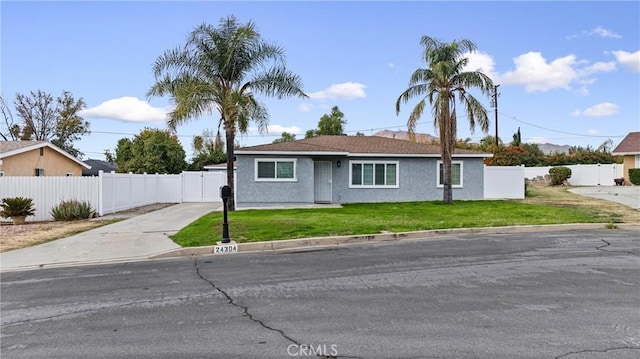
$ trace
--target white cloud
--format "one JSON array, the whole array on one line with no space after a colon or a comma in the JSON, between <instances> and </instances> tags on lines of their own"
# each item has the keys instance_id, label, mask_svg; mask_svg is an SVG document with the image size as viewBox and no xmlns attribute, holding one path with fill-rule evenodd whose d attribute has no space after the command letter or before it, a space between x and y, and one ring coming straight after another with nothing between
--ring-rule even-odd
<instances>
[{"instance_id":1,"label":"white cloud","mask_svg":"<svg viewBox=\"0 0 640 359\"><path fill-rule=\"evenodd\" d=\"M597 26L597 27L587 32L588 35L593 36L593 35L606 38L614 38L619 39L623 37L619 34L611 30L600 27L602 26Z\"/></svg>"},{"instance_id":2,"label":"white cloud","mask_svg":"<svg viewBox=\"0 0 640 359\"><path fill-rule=\"evenodd\" d=\"M397 66L393 63L388 63L387 66L388 67L392 69L396 67Z\"/></svg>"},{"instance_id":3,"label":"white cloud","mask_svg":"<svg viewBox=\"0 0 640 359\"><path fill-rule=\"evenodd\" d=\"M552 61L548 63L540 52L528 52L513 59L516 69L505 73L501 77L501 82L508 84L525 85L526 92L547 91L556 88L561 88L570 89L570 84L579 77L578 72L573 68L577 61L575 55L569 55Z\"/></svg>"},{"instance_id":4,"label":"white cloud","mask_svg":"<svg viewBox=\"0 0 640 359\"><path fill-rule=\"evenodd\" d=\"M573 111L569 114L573 117L577 117L581 115L581 111L579 110L575 110Z\"/></svg>"},{"instance_id":5,"label":"white cloud","mask_svg":"<svg viewBox=\"0 0 640 359\"><path fill-rule=\"evenodd\" d=\"M579 70L580 76L585 76L600 72L610 72L616 70L616 64L613 60L609 62L597 62L593 64L584 67Z\"/></svg>"},{"instance_id":6,"label":"white cloud","mask_svg":"<svg viewBox=\"0 0 640 359\"><path fill-rule=\"evenodd\" d=\"M298 110L304 112L308 112L312 110L313 106L312 104L305 103L301 103L303 104L298 105Z\"/></svg>"},{"instance_id":7,"label":"white cloud","mask_svg":"<svg viewBox=\"0 0 640 359\"><path fill-rule=\"evenodd\" d=\"M597 104L582 111L582 116L593 117L601 117L614 115L618 113L619 107L615 104L607 102L602 102L604 103Z\"/></svg>"},{"instance_id":8,"label":"white cloud","mask_svg":"<svg viewBox=\"0 0 640 359\"><path fill-rule=\"evenodd\" d=\"M485 74L491 78L494 82L498 82L498 76L495 70L495 63L493 59L489 54L482 52L477 51L472 53L468 53L464 55L468 60L468 64L462 71L472 71L481 70Z\"/></svg>"},{"instance_id":9,"label":"white cloud","mask_svg":"<svg viewBox=\"0 0 640 359\"><path fill-rule=\"evenodd\" d=\"M589 129L587 132L588 134L593 135L597 135L601 133L601 131L596 129Z\"/></svg>"},{"instance_id":10,"label":"white cloud","mask_svg":"<svg viewBox=\"0 0 640 359\"><path fill-rule=\"evenodd\" d=\"M634 53L630 53L625 51L612 51L618 62L619 63L627 68L632 71L636 72L640 72L640 50Z\"/></svg>"},{"instance_id":11,"label":"white cloud","mask_svg":"<svg viewBox=\"0 0 640 359\"><path fill-rule=\"evenodd\" d=\"M327 88L321 91L316 92L309 94L310 98L318 100L327 99L344 99L365 98L366 94L364 90L366 87L366 85L354 82L347 82L339 84L334 84Z\"/></svg>"},{"instance_id":12,"label":"white cloud","mask_svg":"<svg viewBox=\"0 0 640 359\"><path fill-rule=\"evenodd\" d=\"M151 106L148 102L139 99L135 97L122 97L114 99L108 100L97 106L85 109L79 112L82 117L90 117L111 119L130 122L162 122L166 120L166 116L169 111L168 109L159 108Z\"/></svg>"}]
</instances>

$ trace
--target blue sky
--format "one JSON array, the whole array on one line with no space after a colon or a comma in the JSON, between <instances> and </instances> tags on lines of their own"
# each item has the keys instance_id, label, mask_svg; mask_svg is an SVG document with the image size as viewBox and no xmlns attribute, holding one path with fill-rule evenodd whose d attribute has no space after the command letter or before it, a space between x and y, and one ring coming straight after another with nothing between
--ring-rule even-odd
<instances>
[{"instance_id":1,"label":"blue sky","mask_svg":"<svg viewBox=\"0 0 640 359\"><path fill-rule=\"evenodd\" d=\"M234 14L241 22L254 21L264 38L284 47L289 69L301 76L309 99L278 100L261 97L270 112L270 132L261 136L255 128L237 140L242 146L270 143L285 130L303 139L305 131L316 127L321 116L337 105L345 115L347 134L362 132L369 135L383 129L406 130L406 121L414 102L405 105L397 116L394 102L407 86L412 71L422 66L420 38L424 34L447 42L464 37L475 42L479 51L469 56L471 69L481 68L499 85L499 136L507 143L520 126L524 141L597 147L609 138L617 145L628 132L640 130L640 2L628 2L354 2L149 2L145 1L125 2L59 2L1 1L1 89L4 97L13 100L16 94L40 89L57 96L67 89L88 103L83 117L91 123L92 134L76 143L86 158L103 158L104 149L115 149L118 139L138 133L144 127L165 128L164 113L170 105L170 98L146 98L146 92L153 83L152 62L166 50L182 45L190 31L200 23L218 24L219 19ZM179 137L190 159L192 136L217 127L216 115L197 119L178 128ZM458 137L477 141L486 135L481 132L470 133L465 117L459 119ZM431 113L426 111L416 131L435 135ZM475 92L490 112L490 135L495 133L493 110L488 99Z\"/></svg>"}]
</instances>

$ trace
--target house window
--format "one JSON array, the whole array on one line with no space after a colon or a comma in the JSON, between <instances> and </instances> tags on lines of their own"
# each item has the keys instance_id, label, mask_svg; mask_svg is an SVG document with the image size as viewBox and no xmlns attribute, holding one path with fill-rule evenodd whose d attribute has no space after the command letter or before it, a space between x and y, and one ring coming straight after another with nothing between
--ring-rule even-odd
<instances>
[{"instance_id":1,"label":"house window","mask_svg":"<svg viewBox=\"0 0 640 359\"><path fill-rule=\"evenodd\" d=\"M44 169L40 168L36 168L35 171L35 176L45 176L45 172Z\"/></svg>"},{"instance_id":2,"label":"house window","mask_svg":"<svg viewBox=\"0 0 640 359\"><path fill-rule=\"evenodd\" d=\"M350 161L350 188L398 188L398 173L399 167L397 162L367 161Z\"/></svg>"},{"instance_id":3,"label":"house window","mask_svg":"<svg viewBox=\"0 0 640 359\"><path fill-rule=\"evenodd\" d=\"M255 181L296 181L296 159L255 159Z\"/></svg>"},{"instance_id":4,"label":"house window","mask_svg":"<svg viewBox=\"0 0 640 359\"><path fill-rule=\"evenodd\" d=\"M451 166L451 183L453 188L463 188L463 161L452 161ZM437 187L444 187L444 167L442 161L437 162L438 167L437 176Z\"/></svg>"}]
</instances>

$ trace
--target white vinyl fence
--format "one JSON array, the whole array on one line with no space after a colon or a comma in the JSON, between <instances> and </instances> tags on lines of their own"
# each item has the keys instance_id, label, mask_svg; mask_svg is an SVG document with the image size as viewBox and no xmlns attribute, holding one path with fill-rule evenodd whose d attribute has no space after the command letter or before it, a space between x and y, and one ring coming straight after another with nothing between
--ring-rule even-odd
<instances>
[{"instance_id":1,"label":"white vinyl fence","mask_svg":"<svg viewBox=\"0 0 640 359\"><path fill-rule=\"evenodd\" d=\"M572 173L568 181L573 186L615 186L614 178L623 178L623 164L590 164L588 165L567 165L563 166L571 169ZM525 167L525 177L530 180L542 177L543 178L549 173L549 169L555 166L549 166L545 167Z\"/></svg>"},{"instance_id":2,"label":"white vinyl fence","mask_svg":"<svg viewBox=\"0 0 640 359\"><path fill-rule=\"evenodd\" d=\"M0 198L21 196L33 199L36 210L35 216L28 217L26 221L43 221L52 219L50 212L53 207L66 200L88 201L100 216L107 214L142 206L157 203L206 202L222 202L219 196L219 188L226 184L226 172L222 171L210 172L185 172L175 175L106 173L100 172L99 177L16 177L6 176L0 177Z\"/></svg>"},{"instance_id":3,"label":"white vinyl fence","mask_svg":"<svg viewBox=\"0 0 640 359\"><path fill-rule=\"evenodd\" d=\"M0 198L13 197L25 197L32 198L36 212L34 216L27 217L26 221L40 221L52 219L50 212L52 208L61 202L71 200L88 201L94 209L98 208L99 202L98 177L18 177L4 176L0 178ZM0 220L4 220L1 216Z\"/></svg>"},{"instance_id":4,"label":"white vinyl fence","mask_svg":"<svg viewBox=\"0 0 640 359\"><path fill-rule=\"evenodd\" d=\"M525 179L525 169L524 165L520 166L488 166L484 165L484 199L524 199L525 195L524 187Z\"/></svg>"}]
</instances>

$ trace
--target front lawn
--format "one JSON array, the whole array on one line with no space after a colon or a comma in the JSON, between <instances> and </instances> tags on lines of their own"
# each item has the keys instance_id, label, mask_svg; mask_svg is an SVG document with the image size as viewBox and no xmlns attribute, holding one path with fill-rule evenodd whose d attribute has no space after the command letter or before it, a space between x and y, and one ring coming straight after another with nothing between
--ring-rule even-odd
<instances>
[{"instance_id":1,"label":"front lawn","mask_svg":"<svg viewBox=\"0 0 640 359\"><path fill-rule=\"evenodd\" d=\"M570 207L547 204L533 204L520 201L498 200L482 201L457 201L449 206L439 201L390 203L346 204L341 208L327 208L242 210L228 213L230 238L238 243L313 237L372 234L387 232L404 232L435 229L485 227L574 223L598 223L621 222L621 216L605 211L599 211L597 207ZM183 229L172 237L175 242L183 247L213 245L221 239L223 212L214 212L203 217Z\"/></svg>"}]
</instances>

